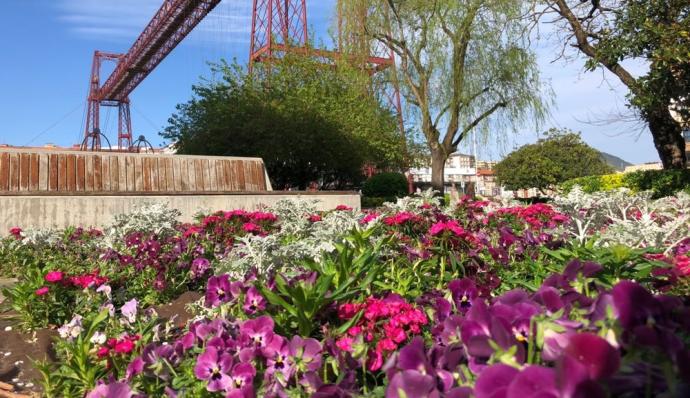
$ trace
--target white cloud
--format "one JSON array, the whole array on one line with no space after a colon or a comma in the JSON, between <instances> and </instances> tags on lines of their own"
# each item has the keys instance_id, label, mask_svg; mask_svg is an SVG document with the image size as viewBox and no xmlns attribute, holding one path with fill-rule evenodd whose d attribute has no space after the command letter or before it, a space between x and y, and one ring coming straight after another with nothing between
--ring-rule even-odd
<instances>
[{"instance_id":1,"label":"white cloud","mask_svg":"<svg viewBox=\"0 0 690 398\"><path fill-rule=\"evenodd\" d=\"M162 0L119 0L115 2L109 2L102 0L58 0L56 4L57 12L57 20L67 26L69 31L81 38L103 41L132 41L138 36L162 4ZM195 29L186 41L192 42L207 42L236 43L249 42L251 23L251 1L243 0L223 0Z\"/></svg>"}]
</instances>

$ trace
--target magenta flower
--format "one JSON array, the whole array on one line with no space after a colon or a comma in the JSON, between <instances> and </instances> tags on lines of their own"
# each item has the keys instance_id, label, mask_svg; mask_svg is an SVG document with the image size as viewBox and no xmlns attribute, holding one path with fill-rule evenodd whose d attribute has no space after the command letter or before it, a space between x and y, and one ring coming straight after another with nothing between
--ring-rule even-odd
<instances>
[{"instance_id":1,"label":"magenta flower","mask_svg":"<svg viewBox=\"0 0 690 398\"><path fill-rule=\"evenodd\" d=\"M243 362L235 365L232 370L231 377L231 382L230 386L226 388L229 397L245 397L249 398L254 396L253 380L256 374L256 370L252 364Z\"/></svg>"},{"instance_id":2,"label":"magenta flower","mask_svg":"<svg viewBox=\"0 0 690 398\"><path fill-rule=\"evenodd\" d=\"M294 336L291 340L289 346L289 353L292 361L298 369L304 372L311 372L316 371L321 367L322 359L322 346L318 341L312 338L303 339L299 336Z\"/></svg>"},{"instance_id":3,"label":"magenta flower","mask_svg":"<svg viewBox=\"0 0 690 398\"><path fill-rule=\"evenodd\" d=\"M266 307L266 300L253 285L247 291L243 307L244 312L249 315L253 315L260 311L263 311Z\"/></svg>"},{"instance_id":4,"label":"magenta flower","mask_svg":"<svg viewBox=\"0 0 690 398\"><path fill-rule=\"evenodd\" d=\"M456 310L464 313L471 307L473 302L478 298L479 292L474 281L468 278L463 278L465 279L451 281L448 286L448 288L451 292L453 300L455 304Z\"/></svg>"},{"instance_id":5,"label":"magenta flower","mask_svg":"<svg viewBox=\"0 0 690 398\"><path fill-rule=\"evenodd\" d=\"M496 364L484 369L477 380L475 385L474 392L476 398L483 398L506 397L509 386L519 373L519 370L507 365L501 364Z\"/></svg>"},{"instance_id":6,"label":"magenta flower","mask_svg":"<svg viewBox=\"0 0 690 398\"><path fill-rule=\"evenodd\" d=\"M338 205L335 209L337 211L349 211L353 210L353 208L349 206L341 204L342 205Z\"/></svg>"},{"instance_id":7,"label":"magenta flower","mask_svg":"<svg viewBox=\"0 0 690 398\"><path fill-rule=\"evenodd\" d=\"M35 289L35 294L39 296L43 296L49 293L49 288L45 286L44 286L40 288L36 290Z\"/></svg>"},{"instance_id":8,"label":"magenta flower","mask_svg":"<svg viewBox=\"0 0 690 398\"><path fill-rule=\"evenodd\" d=\"M86 398L130 398L134 396L134 394L131 389L127 383L119 382L114 382L109 384L100 384L93 390L86 395Z\"/></svg>"},{"instance_id":9,"label":"magenta flower","mask_svg":"<svg viewBox=\"0 0 690 398\"><path fill-rule=\"evenodd\" d=\"M219 306L220 304L228 302L232 300L231 285L229 279L229 275L225 274L220 276L214 276L209 278L207 284L205 300L205 306L211 308Z\"/></svg>"},{"instance_id":10,"label":"magenta flower","mask_svg":"<svg viewBox=\"0 0 690 398\"><path fill-rule=\"evenodd\" d=\"M15 239L20 240L22 239L22 234L23 230L19 227L13 227L11 228L10 228L9 232Z\"/></svg>"},{"instance_id":11,"label":"magenta flower","mask_svg":"<svg viewBox=\"0 0 690 398\"><path fill-rule=\"evenodd\" d=\"M58 282L62 280L64 276L63 272L59 271L52 271L47 273L44 279L48 282L53 283L54 283Z\"/></svg>"},{"instance_id":12,"label":"magenta flower","mask_svg":"<svg viewBox=\"0 0 690 398\"><path fill-rule=\"evenodd\" d=\"M228 353L220 353L215 349L208 349L198 357L194 370L195 376L200 380L204 380L208 382L207 389L210 392L223 391L229 389L233 383L233 379L228 375L232 369L233 359Z\"/></svg>"},{"instance_id":13,"label":"magenta flower","mask_svg":"<svg viewBox=\"0 0 690 398\"><path fill-rule=\"evenodd\" d=\"M260 348L262 349L270 344L274 336L273 327L274 329L274 322L272 318L268 316L263 316L245 321L240 327L240 340L246 344L250 344L256 348Z\"/></svg>"}]
</instances>

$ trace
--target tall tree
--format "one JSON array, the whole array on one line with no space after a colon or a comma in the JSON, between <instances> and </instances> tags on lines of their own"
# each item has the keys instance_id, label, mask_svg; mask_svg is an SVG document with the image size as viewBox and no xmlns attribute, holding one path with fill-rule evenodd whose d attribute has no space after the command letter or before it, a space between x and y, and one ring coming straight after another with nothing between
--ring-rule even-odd
<instances>
[{"instance_id":1,"label":"tall tree","mask_svg":"<svg viewBox=\"0 0 690 398\"><path fill-rule=\"evenodd\" d=\"M368 76L360 71L349 69L344 65L336 69L301 56L288 56L279 62L255 66L254 76L246 74L246 69L236 64L230 65L223 63L214 67L220 79L193 86L194 97L186 103L178 105L177 112L169 120L169 125L161 135L174 142L178 153L262 157L273 185L276 189L295 188L305 189L312 182L318 182L323 189L339 189L356 186L363 177L362 172L364 164L373 164L382 169L401 169L403 161L403 143L397 129L396 119L390 111L381 106L376 98L367 93Z\"/></svg>"},{"instance_id":2,"label":"tall tree","mask_svg":"<svg viewBox=\"0 0 690 398\"><path fill-rule=\"evenodd\" d=\"M510 0L375 0L370 2L363 29L367 36L391 48L398 57L400 80L405 101L418 118L418 123L431 153L432 187L443 192L445 162L471 132L478 130L486 135L490 132L502 134L509 128L517 128L531 119L540 120L545 113L544 88L540 80L534 54L529 50L523 34L522 2ZM352 13L352 18L363 18L362 13ZM360 0L341 0L346 3Z\"/></svg>"},{"instance_id":3,"label":"tall tree","mask_svg":"<svg viewBox=\"0 0 690 398\"><path fill-rule=\"evenodd\" d=\"M681 118L690 122L690 2L686 0L537 0L544 8L538 7L536 13L538 19L559 22L560 40L564 45L564 49L571 46L588 58L586 69L590 71L604 67L629 89L629 105L634 108L648 125L656 148L664 168L685 168L687 164L682 133ZM623 63L630 60L644 60L650 67L645 74L637 78Z\"/></svg>"},{"instance_id":4,"label":"tall tree","mask_svg":"<svg viewBox=\"0 0 690 398\"><path fill-rule=\"evenodd\" d=\"M511 190L537 188L543 193L548 189L559 183L575 178L593 175L599 175L612 172L611 167L607 165L602 156L599 152L582 141L580 135L571 131L551 129L536 143L526 145L512 152L494 167L500 183L505 187Z\"/></svg>"}]
</instances>

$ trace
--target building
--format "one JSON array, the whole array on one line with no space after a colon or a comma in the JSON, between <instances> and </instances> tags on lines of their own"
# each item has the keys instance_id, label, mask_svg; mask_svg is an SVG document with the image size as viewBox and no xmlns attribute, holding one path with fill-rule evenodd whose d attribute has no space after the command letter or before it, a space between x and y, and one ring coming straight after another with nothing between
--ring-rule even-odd
<instances>
[{"instance_id":1,"label":"building","mask_svg":"<svg viewBox=\"0 0 690 398\"><path fill-rule=\"evenodd\" d=\"M627 166L624 171L624 173L629 173L638 171L653 170L660 170L664 169L662 163L658 162L650 162L646 163Z\"/></svg>"},{"instance_id":2,"label":"building","mask_svg":"<svg viewBox=\"0 0 690 398\"><path fill-rule=\"evenodd\" d=\"M502 191L496 180L496 176L493 169L497 162L489 161L476 160L474 156L461 153L455 153L450 156L446 162L444 172L444 179L446 190L450 192L454 190L460 194L479 195L489 197L501 195ZM414 168L410 170L414 185L419 188L425 189L431 186L431 167L423 167L421 168Z\"/></svg>"},{"instance_id":3,"label":"building","mask_svg":"<svg viewBox=\"0 0 690 398\"><path fill-rule=\"evenodd\" d=\"M477 179L476 174L475 156L459 153L454 153L447 159L444 170L444 180L446 188L449 190L454 187L460 193L470 194L474 192L474 185ZM415 186L423 189L430 186L432 177L431 167L414 168L410 170L413 182Z\"/></svg>"}]
</instances>

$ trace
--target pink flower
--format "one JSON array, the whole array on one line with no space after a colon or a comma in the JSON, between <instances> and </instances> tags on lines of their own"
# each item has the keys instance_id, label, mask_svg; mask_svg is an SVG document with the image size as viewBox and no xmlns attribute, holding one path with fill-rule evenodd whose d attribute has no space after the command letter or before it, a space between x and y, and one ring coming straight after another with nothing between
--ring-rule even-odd
<instances>
[{"instance_id":1,"label":"pink flower","mask_svg":"<svg viewBox=\"0 0 690 398\"><path fill-rule=\"evenodd\" d=\"M256 224L251 222L246 222L248 223L244 223L242 227L244 231L250 233L259 232L261 231L261 227L260 226Z\"/></svg>"},{"instance_id":2,"label":"pink flower","mask_svg":"<svg viewBox=\"0 0 690 398\"><path fill-rule=\"evenodd\" d=\"M134 344L131 340L127 339L123 339L125 340L119 341L117 342L114 347L114 351L120 354L127 354L131 352L134 348Z\"/></svg>"},{"instance_id":3,"label":"pink flower","mask_svg":"<svg viewBox=\"0 0 690 398\"><path fill-rule=\"evenodd\" d=\"M313 223L316 222L322 221L322 217L321 216L317 214L314 214L309 216L309 221Z\"/></svg>"},{"instance_id":4,"label":"pink flower","mask_svg":"<svg viewBox=\"0 0 690 398\"><path fill-rule=\"evenodd\" d=\"M43 286L35 291L35 294L39 296L43 296L45 295L49 292L49 288L45 286Z\"/></svg>"},{"instance_id":5,"label":"pink flower","mask_svg":"<svg viewBox=\"0 0 690 398\"><path fill-rule=\"evenodd\" d=\"M44 279L48 282L54 283L58 282L62 280L64 275L61 271L51 271L46 275Z\"/></svg>"},{"instance_id":6,"label":"pink flower","mask_svg":"<svg viewBox=\"0 0 690 398\"><path fill-rule=\"evenodd\" d=\"M336 341L336 345L339 349L343 351L352 352L352 347L353 339L350 337L345 336L341 338Z\"/></svg>"},{"instance_id":7,"label":"pink flower","mask_svg":"<svg viewBox=\"0 0 690 398\"><path fill-rule=\"evenodd\" d=\"M23 230L19 227L12 227L11 229L10 227L9 233L15 237L17 239L22 239L22 234Z\"/></svg>"},{"instance_id":8,"label":"pink flower","mask_svg":"<svg viewBox=\"0 0 690 398\"><path fill-rule=\"evenodd\" d=\"M462 236L465 234L465 230L461 227L457 221L453 220L450 220L446 222L437 222L430 228L429 233L433 236L437 236L447 231L448 231L457 236Z\"/></svg>"},{"instance_id":9,"label":"pink flower","mask_svg":"<svg viewBox=\"0 0 690 398\"><path fill-rule=\"evenodd\" d=\"M387 225L392 226L401 225L411 221L413 222L418 220L420 218L413 213L407 212L400 212L396 214L396 215L384 218L383 222Z\"/></svg>"},{"instance_id":10,"label":"pink flower","mask_svg":"<svg viewBox=\"0 0 690 398\"><path fill-rule=\"evenodd\" d=\"M368 213L360 222L362 224L367 224L375 220L379 217L379 214L375 212L370 212L372 213Z\"/></svg>"},{"instance_id":11,"label":"pink flower","mask_svg":"<svg viewBox=\"0 0 690 398\"><path fill-rule=\"evenodd\" d=\"M108 356L110 351L109 348L105 347L101 347L97 350L96 354L98 358L104 358Z\"/></svg>"},{"instance_id":12,"label":"pink flower","mask_svg":"<svg viewBox=\"0 0 690 398\"><path fill-rule=\"evenodd\" d=\"M687 255L683 255L681 256L677 256L674 261L677 269L683 276L690 277L690 257L686 256Z\"/></svg>"},{"instance_id":13,"label":"pink flower","mask_svg":"<svg viewBox=\"0 0 690 398\"><path fill-rule=\"evenodd\" d=\"M248 215L254 221L258 222L262 221L273 222L277 221L277 216L271 213L265 212L255 212Z\"/></svg>"},{"instance_id":14,"label":"pink flower","mask_svg":"<svg viewBox=\"0 0 690 398\"><path fill-rule=\"evenodd\" d=\"M346 206L348 205L341 205L343 204L339 205L334 209L337 211L349 211L353 210L352 207Z\"/></svg>"}]
</instances>

